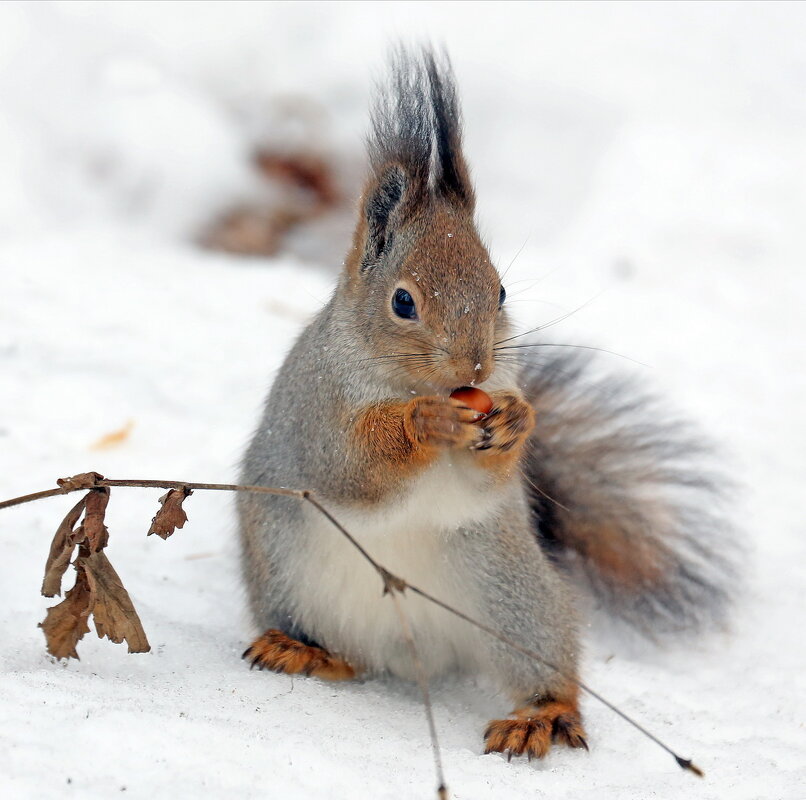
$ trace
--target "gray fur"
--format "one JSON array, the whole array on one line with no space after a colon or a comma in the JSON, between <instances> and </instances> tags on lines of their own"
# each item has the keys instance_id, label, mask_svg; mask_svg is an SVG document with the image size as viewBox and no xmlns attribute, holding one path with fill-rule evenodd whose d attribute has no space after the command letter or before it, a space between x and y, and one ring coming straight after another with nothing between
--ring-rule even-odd
<instances>
[{"instance_id":1,"label":"gray fur","mask_svg":"<svg viewBox=\"0 0 806 800\"><path fill-rule=\"evenodd\" d=\"M724 509L732 488L717 466L715 452L706 436L691 423L672 416L666 407L633 380L604 375L592 357L552 352L552 345L538 343L533 356L525 358L524 392L539 414L524 466L540 543L566 570L581 578L605 609L651 637L662 633L686 631L724 623L739 581L740 539ZM600 542L606 540L608 560L655 566L658 576L625 583L604 571L594 549L597 534Z\"/></svg>"}]
</instances>

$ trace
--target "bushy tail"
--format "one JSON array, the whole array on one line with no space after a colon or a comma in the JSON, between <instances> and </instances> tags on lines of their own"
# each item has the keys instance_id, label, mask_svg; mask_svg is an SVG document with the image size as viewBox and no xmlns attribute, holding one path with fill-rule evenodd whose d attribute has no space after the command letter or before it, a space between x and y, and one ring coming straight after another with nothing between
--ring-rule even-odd
<instances>
[{"instance_id":1,"label":"bushy tail","mask_svg":"<svg viewBox=\"0 0 806 800\"><path fill-rule=\"evenodd\" d=\"M530 441L525 468L540 542L551 558L588 583L600 604L647 635L722 623L737 580L738 547L735 533L722 511L728 485L712 467L713 460L707 443L691 425L664 417L656 399L637 389L632 381L598 377L591 358L543 356L540 360L526 369L526 393L537 412L537 425Z\"/></svg>"}]
</instances>

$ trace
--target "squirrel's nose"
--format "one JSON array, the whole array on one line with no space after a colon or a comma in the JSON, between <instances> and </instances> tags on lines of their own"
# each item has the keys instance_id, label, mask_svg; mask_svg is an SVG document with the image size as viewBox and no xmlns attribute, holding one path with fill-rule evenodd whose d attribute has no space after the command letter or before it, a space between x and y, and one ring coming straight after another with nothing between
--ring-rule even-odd
<instances>
[{"instance_id":1,"label":"squirrel's nose","mask_svg":"<svg viewBox=\"0 0 806 800\"><path fill-rule=\"evenodd\" d=\"M472 385L476 386L482 383L488 379L492 373L493 361L492 356L484 356L480 354L476 354L467 359L463 359L463 363L456 369L456 376L458 381L457 386L466 385Z\"/></svg>"}]
</instances>

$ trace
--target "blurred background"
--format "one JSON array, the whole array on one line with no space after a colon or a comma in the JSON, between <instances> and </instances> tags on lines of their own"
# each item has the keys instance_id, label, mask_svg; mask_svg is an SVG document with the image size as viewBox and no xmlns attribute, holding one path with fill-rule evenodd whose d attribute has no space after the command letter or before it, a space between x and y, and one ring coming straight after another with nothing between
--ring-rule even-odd
<instances>
[{"instance_id":1,"label":"blurred background","mask_svg":"<svg viewBox=\"0 0 806 800\"><path fill-rule=\"evenodd\" d=\"M466 153L477 185L479 226L503 274L513 314L524 329L575 312L553 330L555 340L612 349L602 363L647 381L722 443L727 468L741 486L734 512L750 542L749 583L735 638L695 655L611 657L620 648L593 639L587 673L644 712L648 721L683 720L689 743L739 765L695 796L794 797L798 774L805 780L802 719L791 698L805 695L802 643L791 641L806 583L806 529L796 505L806 471L806 5L799 3L513 3L5 2L0 5L0 498L48 487L57 477L94 469L113 477L230 481L272 376L302 326L327 298L347 247L364 170L363 138L371 89L394 42L430 41L448 48L464 105ZM254 710L272 683L245 680L237 660L245 639L228 500L194 495L187 530L166 544L143 537L158 495L120 491L110 502L111 551L155 646L154 657L135 658L105 642L84 641L81 663L57 670L43 655L37 600L41 563L61 511L56 501L3 512L0 542L8 576L0 606L8 644L3 657L16 749L0 748L0 772L21 797L53 790L39 767L48 758L59 778L80 776L48 738L54 720L75 724L73 743L108 750L119 771L84 774L85 796L108 797L128 769L145 797L173 773L160 752L167 739L194 792L258 797L263 774L304 798L326 778L334 796L356 796L356 780L376 797L413 796L431 781L426 750L402 758L395 736L427 744L416 698L377 688L397 726L384 744L387 723L355 709L377 689L358 686L338 695L310 681L272 703L284 730L255 728ZM613 764L639 747L603 710L588 709L594 750L585 766L559 752L539 786L565 797L588 774L600 797L646 797L667 779L665 757L632 771ZM438 718L461 720L446 733L447 765L467 778L470 796L534 796L534 773L478 758L479 696L454 687L436 695ZM92 691L110 692L107 721L83 727L84 700L51 710L93 675L106 677ZM203 739L178 711L200 705L210 705ZM371 744L375 768L366 772L365 750L350 747L368 733L382 731ZM313 704L323 715L320 741L311 741L308 715ZM267 737L259 768L247 752L254 736ZM291 765L307 754L319 766L307 777ZM219 696L222 674L239 699ZM767 735L758 737L760 695ZM136 738L136 749L122 745L123 729Z\"/></svg>"},{"instance_id":2,"label":"blurred background","mask_svg":"<svg viewBox=\"0 0 806 800\"><path fill-rule=\"evenodd\" d=\"M123 226L147 235L266 255L289 252L324 265L335 265L346 238L339 211L351 209L362 175L368 92L393 41L427 40L446 46L456 64L467 120L467 146L479 189L480 216L502 250L528 239L530 248L555 248L571 261L567 241L585 249L587 261L610 258L640 265L646 228L666 226L662 250L698 246L702 255L726 249L738 263L759 262L774 246L779 264L796 226L797 192L803 184L804 66L802 42L805 14L799 4L584 3L564 4L182 3L3 3L0 45L0 145L3 155L0 231L6 240L44 232Z\"/></svg>"},{"instance_id":3,"label":"blurred background","mask_svg":"<svg viewBox=\"0 0 806 800\"><path fill-rule=\"evenodd\" d=\"M562 339L607 347L653 368L650 377L729 441L751 437L775 461L794 434L806 439L801 404L806 399L803 328L806 184L806 7L797 3L284 3L11 2L0 5L0 361L8 380L0 436L28 447L52 419L55 448L74 462L86 439L147 415L143 392L162 398L161 413L133 442L180 441L166 410L175 407L205 430L222 430L218 467L235 463L264 389L295 332L326 298L346 250L364 170L363 142L370 92L392 43L427 41L446 46L454 62L464 106L467 154L477 186L479 224L506 282L513 313L528 328L580 307L557 331ZM245 410L238 428L220 412L228 404ZM167 390L156 361L186 388Z\"/></svg>"}]
</instances>

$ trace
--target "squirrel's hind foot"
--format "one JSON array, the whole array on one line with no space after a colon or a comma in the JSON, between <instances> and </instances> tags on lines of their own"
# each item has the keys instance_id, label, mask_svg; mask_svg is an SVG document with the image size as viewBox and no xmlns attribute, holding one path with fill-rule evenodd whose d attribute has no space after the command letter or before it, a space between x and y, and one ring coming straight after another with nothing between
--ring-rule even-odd
<instances>
[{"instance_id":1,"label":"squirrel's hind foot","mask_svg":"<svg viewBox=\"0 0 806 800\"><path fill-rule=\"evenodd\" d=\"M269 669L279 673L308 675L331 681L351 680L356 676L356 671L348 662L341 658L333 655L323 648L306 644L290 637L277 629L270 629L256 639L244 653L242 657L250 663L250 668Z\"/></svg>"},{"instance_id":2,"label":"squirrel's hind foot","mask_svg":"<svg viewBox=\"0 0 806 800\"><path fill-rule=\"evenodd\" d=\"M513 755L541 758L545 756L551 747L552 742L564 744L570 747L588 749L585 732L576 703L572 702L545 701L539 704L531 705L512 711L514 719L494 720L490 722L485 732L485 753L498 752L505 753L509 761Z\"/></svg>"}]
</instances>

